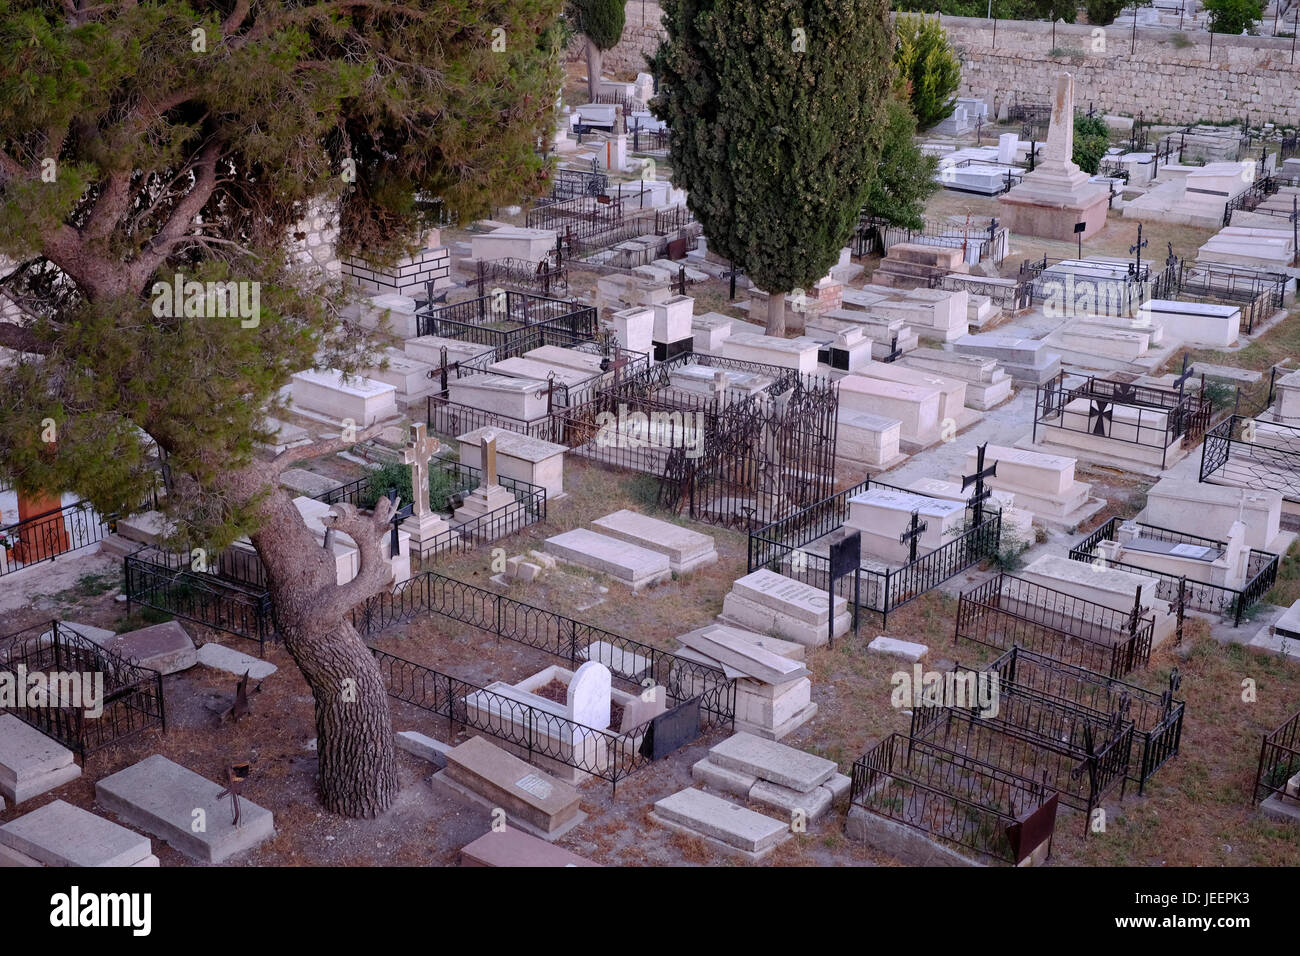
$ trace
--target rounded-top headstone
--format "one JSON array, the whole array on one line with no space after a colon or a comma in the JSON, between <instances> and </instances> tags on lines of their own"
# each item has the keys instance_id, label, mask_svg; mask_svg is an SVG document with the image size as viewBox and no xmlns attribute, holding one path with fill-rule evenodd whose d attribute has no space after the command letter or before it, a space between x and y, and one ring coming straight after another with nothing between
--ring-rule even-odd
<instances>
[{"instance_id":1,"label":"rounded-top headstone","mask_svg":"<svg viewBox=\"0 0 1300 956\"><path fill-rule=\"evenodd\" d=\"M577 670L568 686L567 709L570 717L575 723L599 730L608 729L610 722L612 680L609 668L597 661L588 661Z\"/></svg>"}]
</instances>

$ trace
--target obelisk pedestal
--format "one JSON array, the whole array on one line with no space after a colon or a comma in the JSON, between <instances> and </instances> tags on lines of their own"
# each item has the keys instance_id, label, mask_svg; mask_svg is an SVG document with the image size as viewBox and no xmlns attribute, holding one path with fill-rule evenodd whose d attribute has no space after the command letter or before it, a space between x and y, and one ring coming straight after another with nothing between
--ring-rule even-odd
<instances>
[{"instance_id":1,"label":"obelisk pedestal","mask_svg":"<svg viewBox=\"0 0 1300 956\"><path fill-rule=\"evenodd\" d=\"M1043 157L1034 171L1025 174L1021 183L999 198L1003 221L1013 233L1052 239L1071 241L1076 237L1075 227L1080 221L1085 224L1082 237L1087 239L1104 229L1109 205L1109 188L1095 182L1072 161L1074 124L1073 77L1067 72L1058 76L1048 136Z\"/></svg>"}]
</instances>

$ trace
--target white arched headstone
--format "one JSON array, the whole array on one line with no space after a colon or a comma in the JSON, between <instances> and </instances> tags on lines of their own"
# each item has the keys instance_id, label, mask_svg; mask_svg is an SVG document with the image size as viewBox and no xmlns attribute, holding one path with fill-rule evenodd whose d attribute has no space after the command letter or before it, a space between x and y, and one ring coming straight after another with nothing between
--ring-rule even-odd
<instances>
[{"instance_id":1,"label":"white arched headstone","mask_svg":"<svg viewBox=\"0 0 1300 956\"><path fill-rule=\"evenodd\" d=\"M597 661L588 661L577 670L568 686L567 709L569 718L578 724L598 730L606 730L609 726L611 713L611 673L605 665Z\"/></svg>"}]
</instances>

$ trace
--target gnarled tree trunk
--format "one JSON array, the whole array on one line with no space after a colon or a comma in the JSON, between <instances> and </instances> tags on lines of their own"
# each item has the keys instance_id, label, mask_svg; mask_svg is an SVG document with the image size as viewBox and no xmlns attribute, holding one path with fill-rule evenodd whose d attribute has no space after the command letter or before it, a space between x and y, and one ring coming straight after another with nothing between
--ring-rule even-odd
<instances>
[{"instance_id":1,"label":"gnarled tree trunk","mask_svg":"<svg viewBox=\"0 0 1300 956\"><path fill-rule=\"evenodd\" d=\"M374 515L360 515L349 505L335 505L335 528L353 538L361 551L361 568L356 578L342 586L337 584L334 556L323 549L286 492L278 487L261 503L262 525L251 539L267 570L279 634L310 687L315 701L320 797L326 810L348 817L373 817L391 806L399 789L387 690L375 657L347 618L351 608L388 587L392 577L385 547L385 531L392 506L385 497L379 500Z\"/></svg>"}]
</instances>

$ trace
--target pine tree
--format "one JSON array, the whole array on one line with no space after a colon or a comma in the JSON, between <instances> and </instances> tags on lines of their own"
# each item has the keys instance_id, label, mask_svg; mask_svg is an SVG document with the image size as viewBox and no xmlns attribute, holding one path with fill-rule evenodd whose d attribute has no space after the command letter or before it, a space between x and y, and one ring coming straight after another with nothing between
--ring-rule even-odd
<instances>
[{"instance_id":1,"label":"pine tree","mask_svg":"<svg viewBox=\"0 0 1300 956\"><path fill-rule=\"evenodd\" d=\"M625 23L625 0L569 0L568 15L577 28L587 39L588 88L590 100L594 102L598 93L604 52L615 47L621 38Z\"/></svg>"},{"instance_id":2,"label":"pine tree","mask_svg":"<svg viewBox=\"0 0 1300 956\"><path fill-rule=\"evenodd\" d=\"M784 334L784 294L811 286L827 274L855 227L879 157L884 109L892 78L888 5L882 0L668 0L663 5L667 35L652 61L661 92L651 109L670 126L670 157L675 185L688 190L688 202L714 251L736 263L760 289L769 291L768 334Z\"/></svg>"},{"instance_id":3,"label":"pine tree","mask_svg":"<svg viewBox=\"0 0 1300 956\"><path fill-rule=\"evenodd\" d=\"M322 550L277 479L286 466L365 440L376 428L288 450L272 460L256 447L272 438L265 425L292 373L320 364L350 370L368 365L374 349L365 332L340 321L340 288L290 262L287 231L313 200L338 203L342 249L389 261L421 240L429 225L417 197L439 197L448 211L468 218L540 188L547 174L534 143L550 129L559 74L554 27L561 0L406 0L402 3L282 0L155 0L149 4L0 0L0 254L11 259L0 284L12 314L0 320L0 345L20 354L17 363L0 363L0 473L26 491L77 492L101 513L134 511L153 479L148 457L153 442L166 453L173 482L165 503L187 545L216 550L247 533L266 568L280 635L316 698L320 796L326 809L349 816L371 816L389 807L398 788L387 694L373 655L348 621L350 609L390 586L392 575L384 547L391 507L385 499L368 515L340 505L336 529L356 540L362 557L358 577L338 587L333 559ZM178 272L188 281L236 282L261 290L255 320L159 308L161 292ZM57 442L42 441L51 418Z\"/></svg>"}]
</instances>

